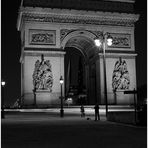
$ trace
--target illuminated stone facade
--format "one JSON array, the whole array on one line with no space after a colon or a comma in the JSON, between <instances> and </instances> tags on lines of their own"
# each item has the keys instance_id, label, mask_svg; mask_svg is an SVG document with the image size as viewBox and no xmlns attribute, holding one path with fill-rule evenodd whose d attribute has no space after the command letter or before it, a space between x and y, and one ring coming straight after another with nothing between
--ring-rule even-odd
<instances>
[{"instance_id":1,"label":"illuminated stone facade","mask_svg":"<svg viewBox=\"0 0 148 148\"><path fill-rule=\"evenodd\" d=\"M104 84L103 61L103 57L102 50L99 50L94 44L94 39L99 36L101 32L105 33L108 32L113 38L113 45L109 47L106 47L106 66L108 104L129 104L133 103L133 94L123 94L124 90L131 90L136 89L136 59L134 35L134 23L139 20L139 16L132 13L106 12L100 11L90 11L82 10L50 8L34 7L25 6L21 5L19 12L17 27L21 33L22 49L20 61L22 69L22 96L24 96L23 103L27 105L36 103L38 105L46 105L59 104L60 102L59 95L60 97L60 86L59 82L60 76L64 76L64 57L66 53L64 49L67 47L73 47L81 51L85 59L86 81L88 104L94 104L97 99L101 105L105 103L104 94ZM47 62L46 69L38 69L38 73L42 73L45 76L35 78L35 68L39 67L43 61L43 59L41 60L42 54L44 58L44 62ZM91 79L92 68L95 72L95 76ZM48 83L43 82L41 85L41 81L48 81ZM65 91L63 86L63 95ZM44 74L45 71L50 73ZM96 96L92 96L95 92ZM133 1L129 2L133 4Z\"/></svg>"}]
</instances>

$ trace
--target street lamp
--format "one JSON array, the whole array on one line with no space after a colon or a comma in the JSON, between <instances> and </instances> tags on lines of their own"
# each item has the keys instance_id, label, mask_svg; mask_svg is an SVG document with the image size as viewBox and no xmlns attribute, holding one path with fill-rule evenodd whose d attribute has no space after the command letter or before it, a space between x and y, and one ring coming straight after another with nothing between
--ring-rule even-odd
<instances>
[{"instance_id":1,"label":"street lamp","mask_svg":"<svg viewBox=\"0 0 148 148\"><path fill-rule=\"evenodd\" d=\"M1 99L2 97L1 102L1 118L5 118L4 111L4 88L6 84L6 82L5 81L1 81L2 88L2 92Z\"/></svg>"},{"instance_id":2,"label":"street lamp","mask_svg":"<svg viewBox=\"0 0 148 148\"><path fill-rule=\"evenodd\" d=\"M96 46L98 47L102 47L103 49L103 60L104 74L104 94L105 98L106 112L106 117L107 119L108 110L108 106L107 91L107 87L106 72L106 60L105 55L106 45L111 46L112 44L112 40L113 40L109 33L102 34L104 33L102 31L100 35L100 36L94 40Z\"/></svg>"},{"instance_id":3,"label":"street lamp","mask_svg":"<svg viewBox=\"0 0 148 148\"><path fill-rule=\"evenodd\" d=\"M61 75L60 79L61 91L61 98L60 96L61 100L61 105L60 116L63 117L64 117L63 102L63 97L62 92L62 88L64 81Z\"/></svg>"},{"instance_id":4,"label":"street lamp","mask_svg":"<svg viewBox=\"0 0 148 148\"><path fill-rule=\"evenodd\" d=\"M36 108L36 85L33 90L34 98L34 105Z\"/></svg>"}]
</instances>

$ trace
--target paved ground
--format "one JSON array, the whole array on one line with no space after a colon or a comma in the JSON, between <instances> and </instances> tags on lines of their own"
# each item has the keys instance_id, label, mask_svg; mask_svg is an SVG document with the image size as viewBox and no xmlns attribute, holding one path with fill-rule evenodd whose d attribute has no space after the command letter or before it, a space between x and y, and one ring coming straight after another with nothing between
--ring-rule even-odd
<instances>
[{"instance_id":1,"label":"paved ground","mask_svg":"<svg viewBox=\"0 0 148 148\"><path fill-rule=\"evenodd\" d=\"M100 121L94 122L94 116L89 116L89 120L86 119L88 117L82 118L78 115L71 114L67 114L64 118L60 118L58 113L45 112L41 113L42 112L34 113L15 112L6 114L6 118L1 120L1 147L4 148L147 148L147 132L146 127L138 127L130 125L121 124L105 121Z\"/></svg>"}]
</instances>

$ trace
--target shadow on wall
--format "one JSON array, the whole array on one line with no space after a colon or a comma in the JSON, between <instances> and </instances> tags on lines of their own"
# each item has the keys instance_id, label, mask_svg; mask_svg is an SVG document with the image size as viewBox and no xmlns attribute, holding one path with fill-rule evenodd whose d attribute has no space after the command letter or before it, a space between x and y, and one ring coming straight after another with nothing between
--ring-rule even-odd
<instances>
[{"instance_id":1,"label":"shadow on wall","mask_svg":"<svg viewBox=\"0 0 148 148\"><path fill-rule=\"evenodd\" d=\"M143 85L142 86L137 88L138 94L137 93L138 100L138 104L147 104L147 84Z\"/></svg>"}]
</instances>

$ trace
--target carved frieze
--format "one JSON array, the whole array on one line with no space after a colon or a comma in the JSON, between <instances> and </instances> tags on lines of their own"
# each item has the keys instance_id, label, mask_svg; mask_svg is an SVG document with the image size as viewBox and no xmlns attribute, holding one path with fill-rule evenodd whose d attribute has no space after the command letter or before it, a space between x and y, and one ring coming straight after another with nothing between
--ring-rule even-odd
<instances>
[{"instance_id":1,"label":"carved frieze","mask_svg":"<svg viewBox=\"0 0 148 148\"><path fill-rule=\"evenodd\" d=\"M129 34L123 34L119 33L121 34L117 33L111 33L110 35L112 36L113 40L112 45L110 46L107 47L109 48L131 48L131 35Z\"/></svg>"},{"instance_id":2,"label":"carved frieze","mask_svg":"<svg viewBox=\"0 0 148 148\"><path fill-rule=\"evenodd\" d=\"M42 30L30 29L29 32L29 44L31 44L36 45L34 44L41 45L55 45L56 41L56 35L55 30Z\"/></svg>"},{"instance_id":3,"label":"carved frieze","mask_svg":"<svg viewBox=\"0 0 148 148\"><path fill-rule=\"evenodd\" d=\"M56 15L54 16L41 15L23 14L23 17L25 21L31 21L44 22L59 23L63 23L78 24L99 25L105 25L122 26L134 26L134 21L129 20L125 21L124 21L121 19L116 20L111 18L112 19L98 19L83 17L85 18L77 17L71 17L67 15L63 16L65 17L57 16Z\"/></svg>"},{"instance_id":4,"label":"carved frieze","mask_svg":"<svg viewBox=\"0 0 148 148\"><path fill-rule=\"evenodd\" d=\"M104 25L123 26L134 26L134 23L139 19L139 15L137 14L124 13L112 12L94 11L79 10L75 10L71 9L72 10L66 9L49 8L45 8L27 7L21 7L19 13L17 27L19 31L21 27L21 24L25 22L25 21L42 22L58 23L62 24L64 23L69 24L94 25Z\"/></svg>"}]
</instances>

